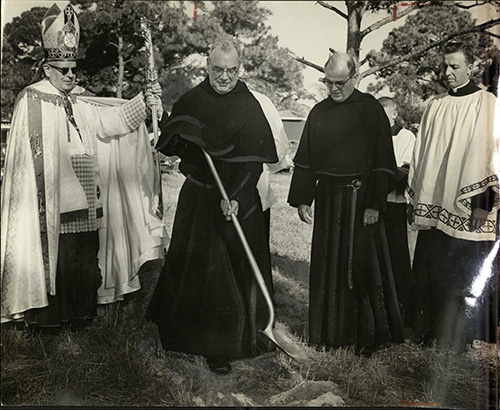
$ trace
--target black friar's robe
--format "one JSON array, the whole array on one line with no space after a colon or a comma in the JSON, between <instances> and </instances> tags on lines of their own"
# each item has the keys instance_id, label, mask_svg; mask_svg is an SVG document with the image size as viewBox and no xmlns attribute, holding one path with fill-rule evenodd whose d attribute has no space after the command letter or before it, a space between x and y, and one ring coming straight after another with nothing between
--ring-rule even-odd
<instances>
[{"instance_id":1,"label":"black friar's robe","mask_svg":"<svg viewBox=\"0 0 500 410\"><path fill-rule=\"evenodd\" d=\"M156 149L169 156L176 155L181 158L180 170L187 177L179 195L171 241L163 268L147 314L158 326L164 349L208 356L249 357L257 353L257 331L265 328L268 318L268 307L256 284L243 247L232 223L224 218L220 206L221 196L200 147L210 154L230 199L238 200L239 206L238 218L270 292L272 287L269 245L266 235L264 217L256 185L262 170L262 164L277 162L277 156L271 129L262 108L245 84L239 81L231 92L221 95L213 90L207 79L181 97L175 105L171 116L160 124L162 134Z\"/></svg>"},{"instance_id":2,"label":"black friar's robe","mask_svg":"<svg viewBox=\"0 0 500 410\"><path fill-rule=\"evenodd\" d=\"M371 95L354 90L350 97L340 104L329 97L316 105L309 114L295 159L295 167L290 189L288 201L292 206L315 204L310 276L309 337L311 343L338 346L353 344L364 347L402 339L399 316L392 299L389 283L379 260L379 224L363 227L363 213L366 208L384 210L389 187L390 176L397 172L392 143L390 125L382 107ZM361 184L357 190L352 189L353 181Z\"/></svg>"}]
</instances>

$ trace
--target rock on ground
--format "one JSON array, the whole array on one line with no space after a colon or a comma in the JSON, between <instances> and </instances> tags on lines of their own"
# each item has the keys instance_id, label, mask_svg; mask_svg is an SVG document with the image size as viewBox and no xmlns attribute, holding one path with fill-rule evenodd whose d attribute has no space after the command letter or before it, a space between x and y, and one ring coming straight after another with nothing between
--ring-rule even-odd
<instances>
[{"instance_id":1,"label":"rock on ground","mask_svg":"<svg viewBox=\"0 0 500 410\"><path fill-rule=\"evenodd\" d=\"M341 396L343 394L337 384L329 381L310 381L308 382L304 382L290 390L273 396L269 400L269 405L276 406L286 405L289 406L345 406L345 403Z\"/></svg>"},{"instance_id":2,"label":"rock on ground","mask_svg":"<svg viewBox=\"0 0 500 410\"><path fill-rule=\"evenodd\" d=\"M202 397L198 396L193 398L193 404L197 406L216 406L245 407L254 407L255 405L251 399L245 395L241 393L230 393L214 392L212 391Z\"/></svg>"}]
</instances>

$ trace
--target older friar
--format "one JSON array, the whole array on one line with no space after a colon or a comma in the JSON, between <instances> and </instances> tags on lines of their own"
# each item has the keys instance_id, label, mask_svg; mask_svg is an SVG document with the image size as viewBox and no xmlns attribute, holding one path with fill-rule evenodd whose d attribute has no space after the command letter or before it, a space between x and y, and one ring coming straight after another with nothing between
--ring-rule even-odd
<instances>
[{"instance_id":1,"label":"older friar","mask_svg":"<svg viewBox=\"0 0 500 410\"><path fill-rule=\"evenodd\" d=\"M258 330L266 328L269 307L258 290L252 270L233 224L229 222L233 213L238 216L243 231L270 293L272 289L269 243L265 219L257 186L265 164L276 163L279 158L275 143L284 132L279 114L267 97L249 90L239 78L241 65L239 44L230 39L219 39L212 45L207 61L208 76L203 82L186 93L175 103L171 116L163 118L160 124L162 132L156 148L166 155L178 155L181 159L179 169L187 178L180 192L170 244L165 263L149 308L149 316L159 327L163 349L205 355L210 369L216 373L226 374L231 371L230 359L251 357L269 349L268 343L259 339ZM206 150L211 157L229 197L229 201L223 200L201 149Z\"/></svg>"},{"instance_id":2,"label":"older friar","mask_svg":"<svg viewBox=\"0 0 500 410\"><path fill-rule=\"evenodd\" d=\"M376 252L380 228L379 220L385 208L391 180L397 170L392 144L390 124L382 106L372 95L358 91L355 87L358 76L356 62L350 54L334 53L326 62L324 82L329 89L329 96L313 107L308 117L294 161L295 166L288 197L290 205L297 208L300 219L308 224L314 221L309 288L309 343L336 347L354 344L358 353L367 354L390 341L402 341L401 319L390 287L384 287L380 272L385 266ZM315 214L313 219L312 206L315 201Z\"/></svg>"}]
</instances>

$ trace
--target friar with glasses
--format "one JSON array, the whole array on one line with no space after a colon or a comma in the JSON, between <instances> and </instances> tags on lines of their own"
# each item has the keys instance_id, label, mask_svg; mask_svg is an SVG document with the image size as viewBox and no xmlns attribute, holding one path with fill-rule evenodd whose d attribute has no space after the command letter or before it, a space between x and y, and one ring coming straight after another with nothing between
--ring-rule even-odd
<instances>
[{"instance_id":1,"label":"friar with glasses","mask_svg":"<svg viewBox=\"0 0 500 410\"><path fill-rule=\"evenodd\" d=\"M268 307L256 283L248 260L234 226L230 221L233 213L237 216L270 292L272 288L269 246L264 215L257 187L264 164L275 163L278 159L274 138L282 124L278 112L267 97L249 90L239 78L241 63L239 45L231 39L221 38L212 45L207 60L208 78L185 94L175 103L170 117L164 116L160 124L162 134L156 148L166 155L178 155L181 159L179 169L186 177L179 196L173 229L164 267L159 278L148 312L149 316L158 326L164 350L190 353L205 356L209 367L214 373L225 374L231 372L231 359L251 357L269 348L267 341L260 340L258 331L265 328L268 318ZM202 148L210 155L230 199L229 203L223 200L203 153Z\"/></svg>"},{"instance_id":2,"label":"friar with glasses","mask_svg":"<svg viewBox=\"0 0 500 410\"><path fill-rule=\"evenodd\" d=\"M471 80L474 70L474 51L463 42L449 42L442 50L442 74L449 91L431 98L422 118L410 167L406 194L410 204L408 216L412 229L419 230L413 264L413 272L417 282L416 294L418 303L414 324L416 332L427 342L438 342L436 346L461 352L476 339L494 343L497 338L498 312L497 286L498 282L498 211L500 207L498 169L494 159L498 154L499 127L495 122L496 97L492 93L482 90Z\"/></svg>"},{"instance_id":3,"label":"friar with glasses","mask_svg":"<svg viewBox=\"0 0 500 410\"><path fill-rule=\"evenodd\" d=\"M307 119L294 162L295 166L288 197L289 204L297 208L300 219L309 224L314 223L311 258L309 294L309 343L330 346L355 345L357 353L368 354L383 343L401 340L401 335L392 332L393 326L400 318L392 317L387 308L389 295L387 281L381 277L380 261L377 255L378 220L385 207L391 179L397 172L392 143L390 124L382 106L373 96L359 91L354 87L358 78L355 59L349 54L333 53L325 64L325 77L322 81L328 86L329 96L313 107ZM315 202L314 217L312 206Z\"/></svg>"},{"instance_id":4,"label":"friar with glasses","mask_svg":"<svg viewBox=\"0 0 500 410\"><path fill-rule=\"evenodd\" d=\"M144 120L150 115L143 93L128 101L84 96L85 90L76 85L77 56L80 31L77 14L69 4L62 11L55 3L47 12L42 21L42 36L45 58L41 65L41 79L22 90L15 106L8 139L2 193L1 269L2 275L2 322L25 324L38 329L88 326L97 315L97 302L108 303L140 288L136 271L144 261L162 256L163 240L166 234L163 224L154 214L152 184L154 172L148 135ZM161 101L149 91L148 103L161 109Z\"/></svg>"}]
</instances>

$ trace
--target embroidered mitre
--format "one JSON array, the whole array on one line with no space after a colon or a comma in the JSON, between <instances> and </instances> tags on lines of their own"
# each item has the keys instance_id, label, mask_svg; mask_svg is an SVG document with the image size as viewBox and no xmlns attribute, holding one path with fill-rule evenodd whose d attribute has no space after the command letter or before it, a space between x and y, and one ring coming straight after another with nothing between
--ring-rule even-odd
<instances>
[{"instance_id":1,"label":"embroidered mitre","mask_svg":"<svg viewBox=\"0 0 500 410\"><path fill-rule=\"evenodd\" d=\"M80 30L77 15L72 6L68 4L62 12L55 2L45 15L42 21L42 34L43 46L45 53L45 61L75 61L77 56L80 33Z\"/></svg>"}]
</instances>

